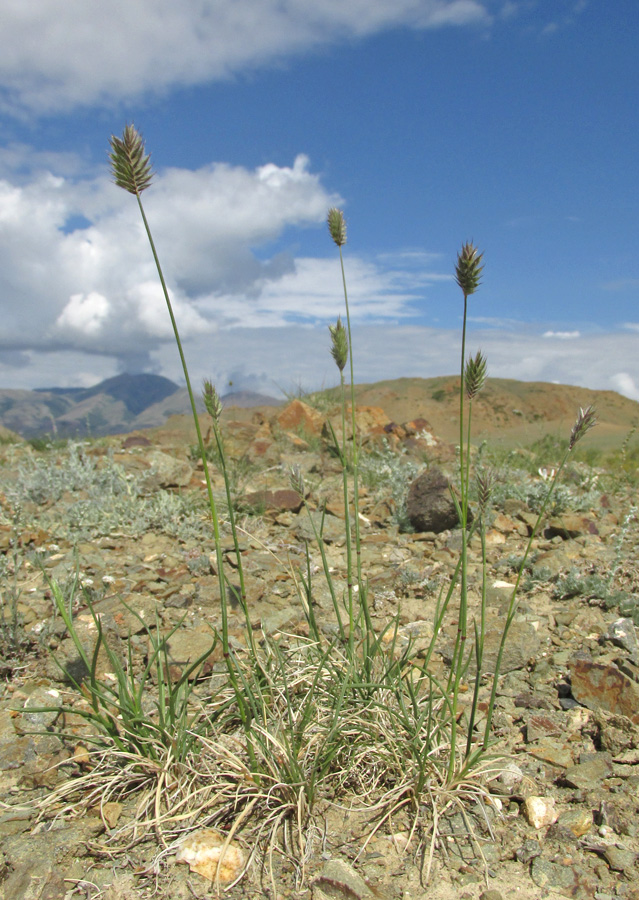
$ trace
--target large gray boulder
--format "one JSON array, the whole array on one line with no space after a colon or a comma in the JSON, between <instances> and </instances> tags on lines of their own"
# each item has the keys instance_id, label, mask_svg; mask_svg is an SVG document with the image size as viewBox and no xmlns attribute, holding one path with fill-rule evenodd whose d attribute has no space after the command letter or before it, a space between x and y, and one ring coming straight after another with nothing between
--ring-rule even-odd
<instances>
[{"instance_id":1,"label":"large gray boulder","mask_svg":"<svg viewBox=\"0 0 639 900\"><path fill-rule=\"evenodd\" d=\"M459 524L459 520L454 502L451 493L450 482L440 469L431 467L416 478L410 485L406 503L406 510L408 519L412 527L419 532L429 532L440 533L446 530L453 528ZM469 523L471 518L469 509Z\"/></svg>"}]
</instances>

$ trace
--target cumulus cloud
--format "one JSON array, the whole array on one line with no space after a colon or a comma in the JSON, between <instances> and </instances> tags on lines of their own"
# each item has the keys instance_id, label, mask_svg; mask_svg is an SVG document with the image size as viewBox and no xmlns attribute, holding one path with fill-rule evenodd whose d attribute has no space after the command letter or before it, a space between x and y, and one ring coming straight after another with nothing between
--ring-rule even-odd
<instances>
[{"instance_id":1,"label":"cumulus cloud","mask_svg":"<svg viewBox=\"0 0 639 900\"><path fill-rule=\"evenodd\" d=\"M47 114L77 106L136 97L148 93L161 93L171 86L190 85L231 77L236 73L321 46L329 42L359 38L396 26L424 29L488 22L486 3L479 0L337 0L209 0L111 0L107 3L88 3L84 0L4 0L0 44L0 103L11 112L29 111Z\"/></svg>"},{"instance_id":2,"label":"cumulus cloud","mask_svg":"<svg viewBox=\"0 0 639 900\"><path fill-rule=\"evenodd\" d=\"M74 179L42 170L27 179L20 175L0 179L0 287L4 311L0 327L0 350L74 348L115 356L147 352L160 341L173 339L150 250L134 202L104 176ZM155 186L145 195L147 211L166 270L169 286L184 335L212 330L216 323L201 311L226 292L234 297L236 317L246 297L259 297L271 282L295 270L294 258L285 252L265 260L258 258L253 249L278 240L288 229L321 225L328 207L341 199L324 189L303 155L290 166L265 165L253 171L216 163L195 171L172 169L157 176Z\"/></svg>"},{"instance_id":3,"label":"cumulus cloud","mask_svg":"<svg viewBox=\"0 0 639 900\"><path fill-rule=\"evenodd\" d=\"M42 170L25 179L21 174L0 180L0 294L4 299L5 314L0 322L0 352L78 352L111 358L113 366L135 370L147 367L154 351L163 343L173 344L173 333L153 260L134 200L105 177L73 178ZM327 208L342 201L326 190L302 154L289 166L264 165L253 170L214 163L195 171L173 168L159 173L144 199L183 340L213 333L222 328L277 328L294 322L325 323L342 312L342 281L336 254L326 234L326 258L298 254L302 228L324 228ZM349 255L348 270L351 313L354 321L395 322L412 317L429 287L452 276L438 273L434 254L400 253L393 257L365 259ZM24 370L24 356L13 356L20 370Z\"/></svg>"},{"instance_id":4,"label":"cumulus cloud","mask_svg":"<svg viewBox=\"0 0 639 900\"><path fill-rule=\"evenodd\" d=\"M226 294L199 303L199 309L206 308L210 314L228 326L255 327L277 327L293 321L305 321L310 324L334 319L343 312L343 288L340 270L335 258L302 258L295 259L290 270L278 277L263 281L257 294L248 297L237 294ZM427 274L412 280L410 272L401 272L385 269L378 262L349 257L347 265L349 289L349 306L352 320L385 320L396 321L411 315L413 303L417 302Z\"/></svg>"},{"instance_id":5,"label":"cumulus cloud","mask_svg":"<svg viewBox=\"0 0 639 900\"><path fill-rule=\"evenodd\" d=\"M87 295L83 294L75 294L71 296L69 301L58 318L56 325L62 329L68 328L72 331L77 331L92 335L100 331L109 312L109 303L106 297L96 292L92 292Z\"/></svg>"}]
</instances>

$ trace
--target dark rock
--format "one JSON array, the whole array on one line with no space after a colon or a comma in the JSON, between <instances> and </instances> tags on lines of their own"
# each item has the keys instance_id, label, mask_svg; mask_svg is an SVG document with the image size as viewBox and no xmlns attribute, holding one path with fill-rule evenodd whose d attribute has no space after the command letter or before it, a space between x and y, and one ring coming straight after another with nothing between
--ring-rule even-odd
<instances>
[{"instance_id":1,"label":"dark rock","mask_svg":"<svg viewBox=\"0 0 639 900\"><path fill-rule=\"evenodd\" d=\"M406 504L406 514L411 525L417 532L433 532L437 534L457 526L459 522L456 507L451 495L451 487L449 481L440 469L433 467L424 472L413 481L409 488ZM469 523L471 518L469 509Z\"/></svg>"},{"instance_id":2,"label":"dark rock","mask_svg":"<svg viewBox=\"0 0 639 900\"><path fill-rule=\"evenodd\" d=\"M132 447L147 447L151 446L151 441L142 435L136 434L132 434L125 439L122 443L122 449L128 449Z\"/></svg>"},{"instance_id":3,"label":"dark rock","mask_svg":"<svg viewBox=\"0 0 639 900\"><path fill-rule=\"evenodd\" d=\"M538 841L531 839L526 839L520 848L516 851L515 856L517 860L525 864L530 862L541 855L542 851L541 845Z\"/></svg>"}]
</instances>

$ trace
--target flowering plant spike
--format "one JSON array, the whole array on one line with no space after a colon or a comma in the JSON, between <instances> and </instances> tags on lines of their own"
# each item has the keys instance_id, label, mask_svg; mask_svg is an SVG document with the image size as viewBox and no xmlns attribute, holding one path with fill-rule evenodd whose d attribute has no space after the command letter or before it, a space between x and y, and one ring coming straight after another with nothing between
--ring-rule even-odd
<instances>
[{"instance_id":1,"label":"flowering plant spike","mask_svg":"<svg viewBox=\"0 0 639 900\"><path fill-rule=\"evenodd\" d=\"M110 142L111 150L109 156L113 177L116 185L134 195L138 196L152 183L153 173L150 162L150 155L145 154L145 146L142 137L132 124L125 126L122 138L118 138L112 135Z\"/></svg>"},{"instance_id":2,"label":"flowering plant spike","mask_svg":"<svg viewBox=\"0 0 639 900\"><path fill-rule=\"evenodd\" d=\"M337 208L330 208L328 214L327 223L331 237L338 247L342 247L346 242L346 224L343 212Z\"/></svg>"},{"instance_id":3,"label":"flowering plant spike","mask_svg":"<svg viewBox=\"0 0 639 900\"><path fill-rule=\"evenodd\" d=\"M457 283L466 296L473 294L479 286L481 279L481 275L484 267L481 263L483 256L471 242L467 242L462 248L458 256L456 267L456 279Z\"/></svg>"},{"instance_id":4,"label":"flowering plant spike","mask_svg":"<svg viewBox=\"0 0 639 900\"><path fill-rule=\"evenodd\" d=\"M343 372L348 359L348 340L346 330L339 315L336 324L328 326L331 337L331 353L340 371Z\"/></svg>"}]
</instances>

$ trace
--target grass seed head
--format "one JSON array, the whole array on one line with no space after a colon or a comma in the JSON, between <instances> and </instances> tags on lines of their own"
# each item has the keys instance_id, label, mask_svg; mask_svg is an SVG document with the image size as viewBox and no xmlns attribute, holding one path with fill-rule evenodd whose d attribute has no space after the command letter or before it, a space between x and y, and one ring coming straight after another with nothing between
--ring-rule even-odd
<instances>
[{"instance_id":1,"label":"grass seed head","mask_svg":"<svg viewBox=\"0 0 639 900\"><path fill-rule=\"evenodd\" d=\"M472 400L484 387L487 375L487 364L486 359L479 350L475 357L469 357L466 365L465 374L465 389L468 400Z\"/></svg>"},{"instance_id":2,"label":"grass seed head","mask_svg":"<svg viewBox=\"0 0 639 900\"><path fill-rule=\"evenodd\" d=\"M467 297L472 294L477 290L481 280L481 275L484 267L481 263L483 256L471 242L467 242L458 255L456 267L456 279L457 283Z\"/></svg>"},{"instance_id":3,"label":"grass seed head","mask_svg":"<svg viewBox=\"0 0 639 900\"><path fill-rule=\"evenodd\" d=\"M132 194L137 196L150 186L153 176L149 155L145 153L145 146L142 137L132 124L125 126L122 138L118 138L112 135L110 142L111 150L109 156L113 177L115 184Z\"/></svg>"},{"instance_id":4,"label":"grass seed head","mask_svg":"<svg viewBox=\"0 0 639 900\"><path fill-rule=\"evenodd\" d=\"M298 493L304 499L306 492L304 479L299 465L294 465L290 468L289 477L291 488Z\"/></svg>"},{"instance_id":5,"label":"grass seed head","mask_svg":"<svg viewBox=\"0 0 639 900\"><path fill-rule=\"evenodd\" d=\"M210 380L204 380L203 393L203 399L206 410L211 417L216 427L219 423L223 408L222 402L216 389Z\"/></svg>"},{"instance_id":6,"label":"grass seed head","mask_svg":"<svg viewBox=\"0 0 639 900\"><path fill-rule=\"evenodd\" d=\"M496 474L494 469L481 469L476 474L476 478L478 501L480 515L483 516L487 510L496 480Z\"/></svg>"},{"instance_id":7,"label":"grass seed head","mask_svg":"<svg viewBox=\"0 0 639 900\"><path fill-rule=\"evenodd\" d=\"M343 372L348 359L348 340L345 328L339 316L336 323L336 325L328 325L331 337L331 353L340 371Z\"/></svg>"},{"instance_id":8,"label":"grass seed head","mask_svg":"<svg viewBox=\"0 0 639 900\"><path fill-rule=\"evenodd\" d=\"M597 424L597 419L594 407L591 405L585 408L580 408L578 416L572 429L569 444L569 450L572 450L579 440L593 427Z\"/></svg>"},{"instance_id":9,"label":"grass seed head","mask_svg":"<svg viewBox=\"0 0 639 900\"><path fill-rule=\"evenodd\" d=\"M328 213L327 222L331 237L338 247L342 247L346 242L346 224L343 212L337 208L331 208Z\"/></svg>"}]
</instances>

